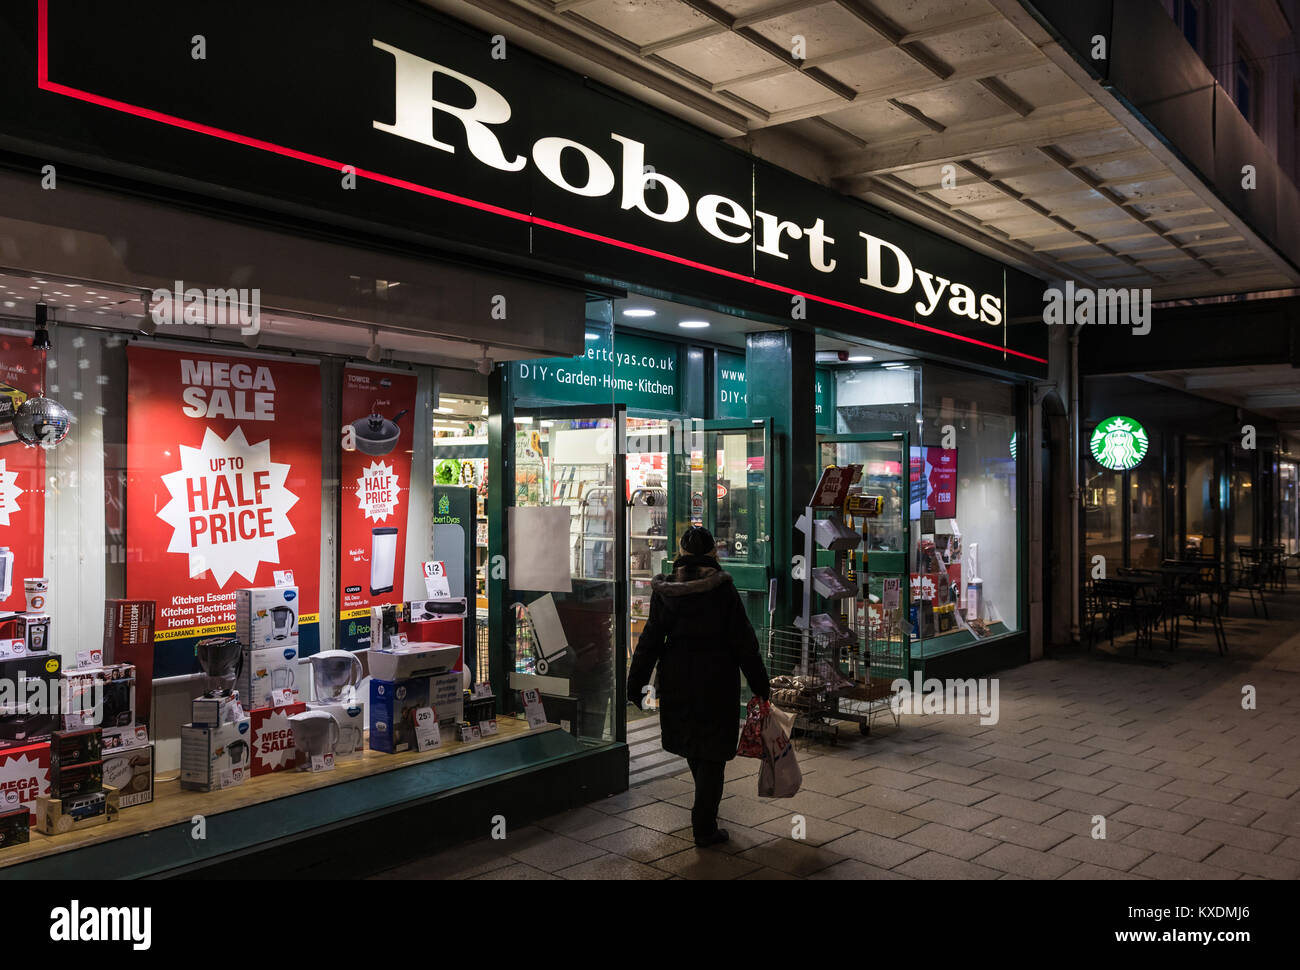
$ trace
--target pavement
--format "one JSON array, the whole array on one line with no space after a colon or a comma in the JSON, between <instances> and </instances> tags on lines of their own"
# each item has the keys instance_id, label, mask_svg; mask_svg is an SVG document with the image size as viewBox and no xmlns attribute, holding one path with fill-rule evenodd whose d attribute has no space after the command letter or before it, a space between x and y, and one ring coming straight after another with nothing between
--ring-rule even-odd
<instances>
[{"instance_id":1,"label":"pavement","mask_svg":"<svg viewBox=\"0 0 1300 970\"><path fill-rule=\"evenodd\" d=\"M887 716L864 738L849 724L836 745L810 740L795 743L804 778L801 792L789 799L757 798L758 761L738 758L728 764L720 820L732 839L720 848L696 849L689 835L693 785L688 771L661 775L610 798L510 831L504 839L483 838L385 872L377 878L538 879L1299 879L1300 866L1300 592L1269 595L1270 620L1252 617L1247 599L1234 597L1226 628L1231 652L1221 658L1207 629L1186 631L1176 652L1158 639L1135 659L1132 638L1013 668L998 674L1000 709L997 724L981 725L979 715L905 714L897 728Z\"/></svg>"}]
</instances>

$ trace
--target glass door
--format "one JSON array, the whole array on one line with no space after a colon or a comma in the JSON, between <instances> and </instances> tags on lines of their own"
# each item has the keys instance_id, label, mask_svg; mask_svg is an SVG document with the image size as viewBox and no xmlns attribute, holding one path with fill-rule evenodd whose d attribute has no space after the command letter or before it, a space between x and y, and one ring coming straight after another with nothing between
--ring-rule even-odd
<instances>
[{"instance_id":1,"label":"glass door","mask_svg":"<svg viewBox=\"0 0 1300 970\"><path fill-rule=\"evenodd\" d=\"M921 573L922 588L918 591L909 564L912 551L912 513L919 476L913 473L907 432L819 435L819 472L829 466L862 465L862 480L851 490L845 513L846 524L863 536L863 543L849 554L849 569L859 589L855 596L827 605L842 609L841 617L853 632L867 660L872 681L910 677L913 653L912 642L921 618L916 604L926 604L926 614L933 620L939 595L927 596L925 580L929 577L931 586L938 586L936 575ZM831 565L833 554L821 551L815 565ZM951 603L946 582L942 605Z\"/></svg>"}]
</instances>

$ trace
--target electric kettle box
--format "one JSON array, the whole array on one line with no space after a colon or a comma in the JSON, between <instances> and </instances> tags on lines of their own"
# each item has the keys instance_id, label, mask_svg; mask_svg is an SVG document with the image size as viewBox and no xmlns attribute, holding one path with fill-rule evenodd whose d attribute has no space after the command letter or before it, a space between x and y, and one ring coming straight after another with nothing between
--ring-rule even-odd
<instances>
[{"instance_id":1,"label":"electric kettle box","mask_svg":"<svg viewBox=\"0 0 1300 970\"><path fill-rule=\"evenodd\" d=\"M339 739L335 746L334 753L336 758L358 753L364 749L366 721L364 706L360 703L349 704L332 702L309 702L306 709L315 711L322 710L332 715L340 726Z\"/></svg>"},{"instance_id":2,"label":"electric kettle box","mask_svg":"<svg viewBox=\"0 0 1300 970\"><path fill-rule=\"evenodd\" d=\"M30 825L36 826L36 804L39 797L48 796L50 788L50 746L47 742L0 750L0 803L8 807L22 807L28 809Z\"/></svg>"},{"instance_id":3,"label":"electric kettle box","mask_svg":"<svg viewBox=\"0 0 1300 970\"><path fill-rule=\"evenodd\" d=\"M248 775L250 763L251 727L249 717L218 726L189 724L181 727L181 788L190 790L213 791L228 788L242 783Z\"/></svg>"},{"instance_id":4,"label":"electric kettle box","mask_svg":"<svg viewBox=\"0 0 1300 970\"><path fill-rule=\"evenodd\" d=\"M250 649L264 649L273 645L298 646L298 615L300 603L297 586L236 589L236 639Z\"/></svg>"},{"instance_id":5,"label":"electric kettle box","mask_svg":"<svg viewBox=\"0 0 1300 970\"><path fill-rule=\"evenodd\" d=\"M272 690L288 688L297 690L298 650L297 644L282 643L263 649L244 648L243 663L237 684L241 703L248 710L272 705Z\"/></svg>"},{"instance_id":6,"label":"electric kettle box","mask_svg":"<svg viewBox=\"0 0 1300 970\"><path fill-rule=\"evenodd\" d=\"M307 705L301 701L288 705L258 708L249 712L251 731L251 774L255 777L294 768L297 760L292 725L288 717L307 711Z\"/></svg>"},{"instance_id":7,"label":"electric kettle box","mask_svg":"<svg viewBox=\"0 0 1300 970\"><path fill-rule=\"evenodd\" d=\"M106 787L118 789L120 805L122 809L152 802L154 795L154 776L155 766L153 742L103 751L103 781Z\"/></svg>"}]
</instances>

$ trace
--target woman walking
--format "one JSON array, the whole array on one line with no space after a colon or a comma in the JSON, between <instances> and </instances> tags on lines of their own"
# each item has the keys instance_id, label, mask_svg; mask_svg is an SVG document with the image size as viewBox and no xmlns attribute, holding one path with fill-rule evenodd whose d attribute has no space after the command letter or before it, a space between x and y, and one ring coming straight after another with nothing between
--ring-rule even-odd
<instances>
[{"instance_id":1,"label":"woman walking","mask_svg":"<svg viewBox=\"0 0 1300 970\"><path fill-rule=\"evenodd\" d=\"M767 701L771 689L754 632L730 575L719 566L711 533L699 526L688 529L681 539L681 552L670 575L654 577L648 619L635 649L628 675L628 700L640 708L654 667L659 666L655 695L660 709L661 741L664 750L686 758L697 787L691 821L697 847L727 842L727 833L717 827L717 813L723 790L725 763L735 757L741 721L739 673L743 672L753 694Z\"/></svg>"}]
</instances>

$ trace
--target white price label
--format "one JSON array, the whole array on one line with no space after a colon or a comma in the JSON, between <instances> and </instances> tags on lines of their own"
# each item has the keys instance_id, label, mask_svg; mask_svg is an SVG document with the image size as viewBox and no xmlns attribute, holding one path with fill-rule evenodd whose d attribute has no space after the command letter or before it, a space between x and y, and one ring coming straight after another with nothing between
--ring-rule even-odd
<instances>
[{"instance_id":1,"label":"white price label","mask_svg":"<svg viewBox=\"0 0 1300 970\"><path fill-rule=\"evenodd\" d=\"M883 594L882 601L883 609L887 611L898 609L900 605L900 578L885 578L883 581Z\"/></svg>"},{"instance_id":2,"label":"white price label","mask_svg":"<svg viewBox=\"0 0 1300 970\"><path fill-rule=\"evenodd\" d=\"M312 755L310 762L310 771L315 772L334 769L335 765L334 754L330 752L323 755Z\"/></svg>"},{"instance_id":3,"label":"white price label","mask_svg":"<svg viewBox=\"0 0 1300 970\"><path fill-rule=\"evenodd\" d=\"M295 585L293 570L277 570L273 572L273 582L276 587L287 587Z\"/></svg>"},{"instance_id":4,"label":"white price label","mask_svg":"<svg viewBox=\"0 0 1300 970\"><path fill-rule=\"evenodd\" d=\"M296 691L292 688L278 688L272 690L271 694L273 707L279 707L293 705L296 701Z\"/></svg>"},{"instance_id":5,"label":"white price label","mask_svg":"<svg viewBox=\"0 0 1300 970\"><path fill-rule=\"evenodd\" d=\"M480 681L474 685L472 697L476 699L489 698L493 696L492 688L490 683L485 681Z\"/></svg>"},{"instance_id":6,"label":"white price label","mask_svg":"<svg viewBox=\"0 0 1300 970\"><path fill-rule=\"evenodd\" d=\"M442 599L450 597L449 581L447 577L445 563L441 561L425 561L423 565L423 571L426 587L427 596L431 599Z\"/></svg>"},{"instance_id":7,"label":"white price label","mask_svg":"<svg viewBox=\"0 0 1300 970\"><path fill-rule=\"evenodd\" d=\"M528 724L530 729L542 726L547 723L544 709L541 701L539 692L535 689L527 689L521 692Z\"/></svg>"},{"instance_id":8,"label":"white price label","mask_svg":"<svg viewBox=\"0 0 1300 970\"><path fill-rule=\"evenodd\" d=\"M478 728L482 737L490 736L498 733L498 726L495 718L479 722Z\"/></svg>"},{"instance_id":9,"label":"white price label","mask_svg":"<svg viewBox=\"0 0 1300 970\"><path fill-rule=\"evenodd\" d=\"M438 747L441 743L439 726L433 707L426 707L415 710L415 730L417 751L426 751Z\"/></svg>"},{"instance_id":10,"label":"white price label","mask_svg":"<svg viewBox=\"0 0 1300 970\"><path fill-rule=\"evenodd\" d=\"M97 667L102 666L102 649L93 649L86 651L79 651L77 654L77 668Z\"/></svg>"}]
</instances>

